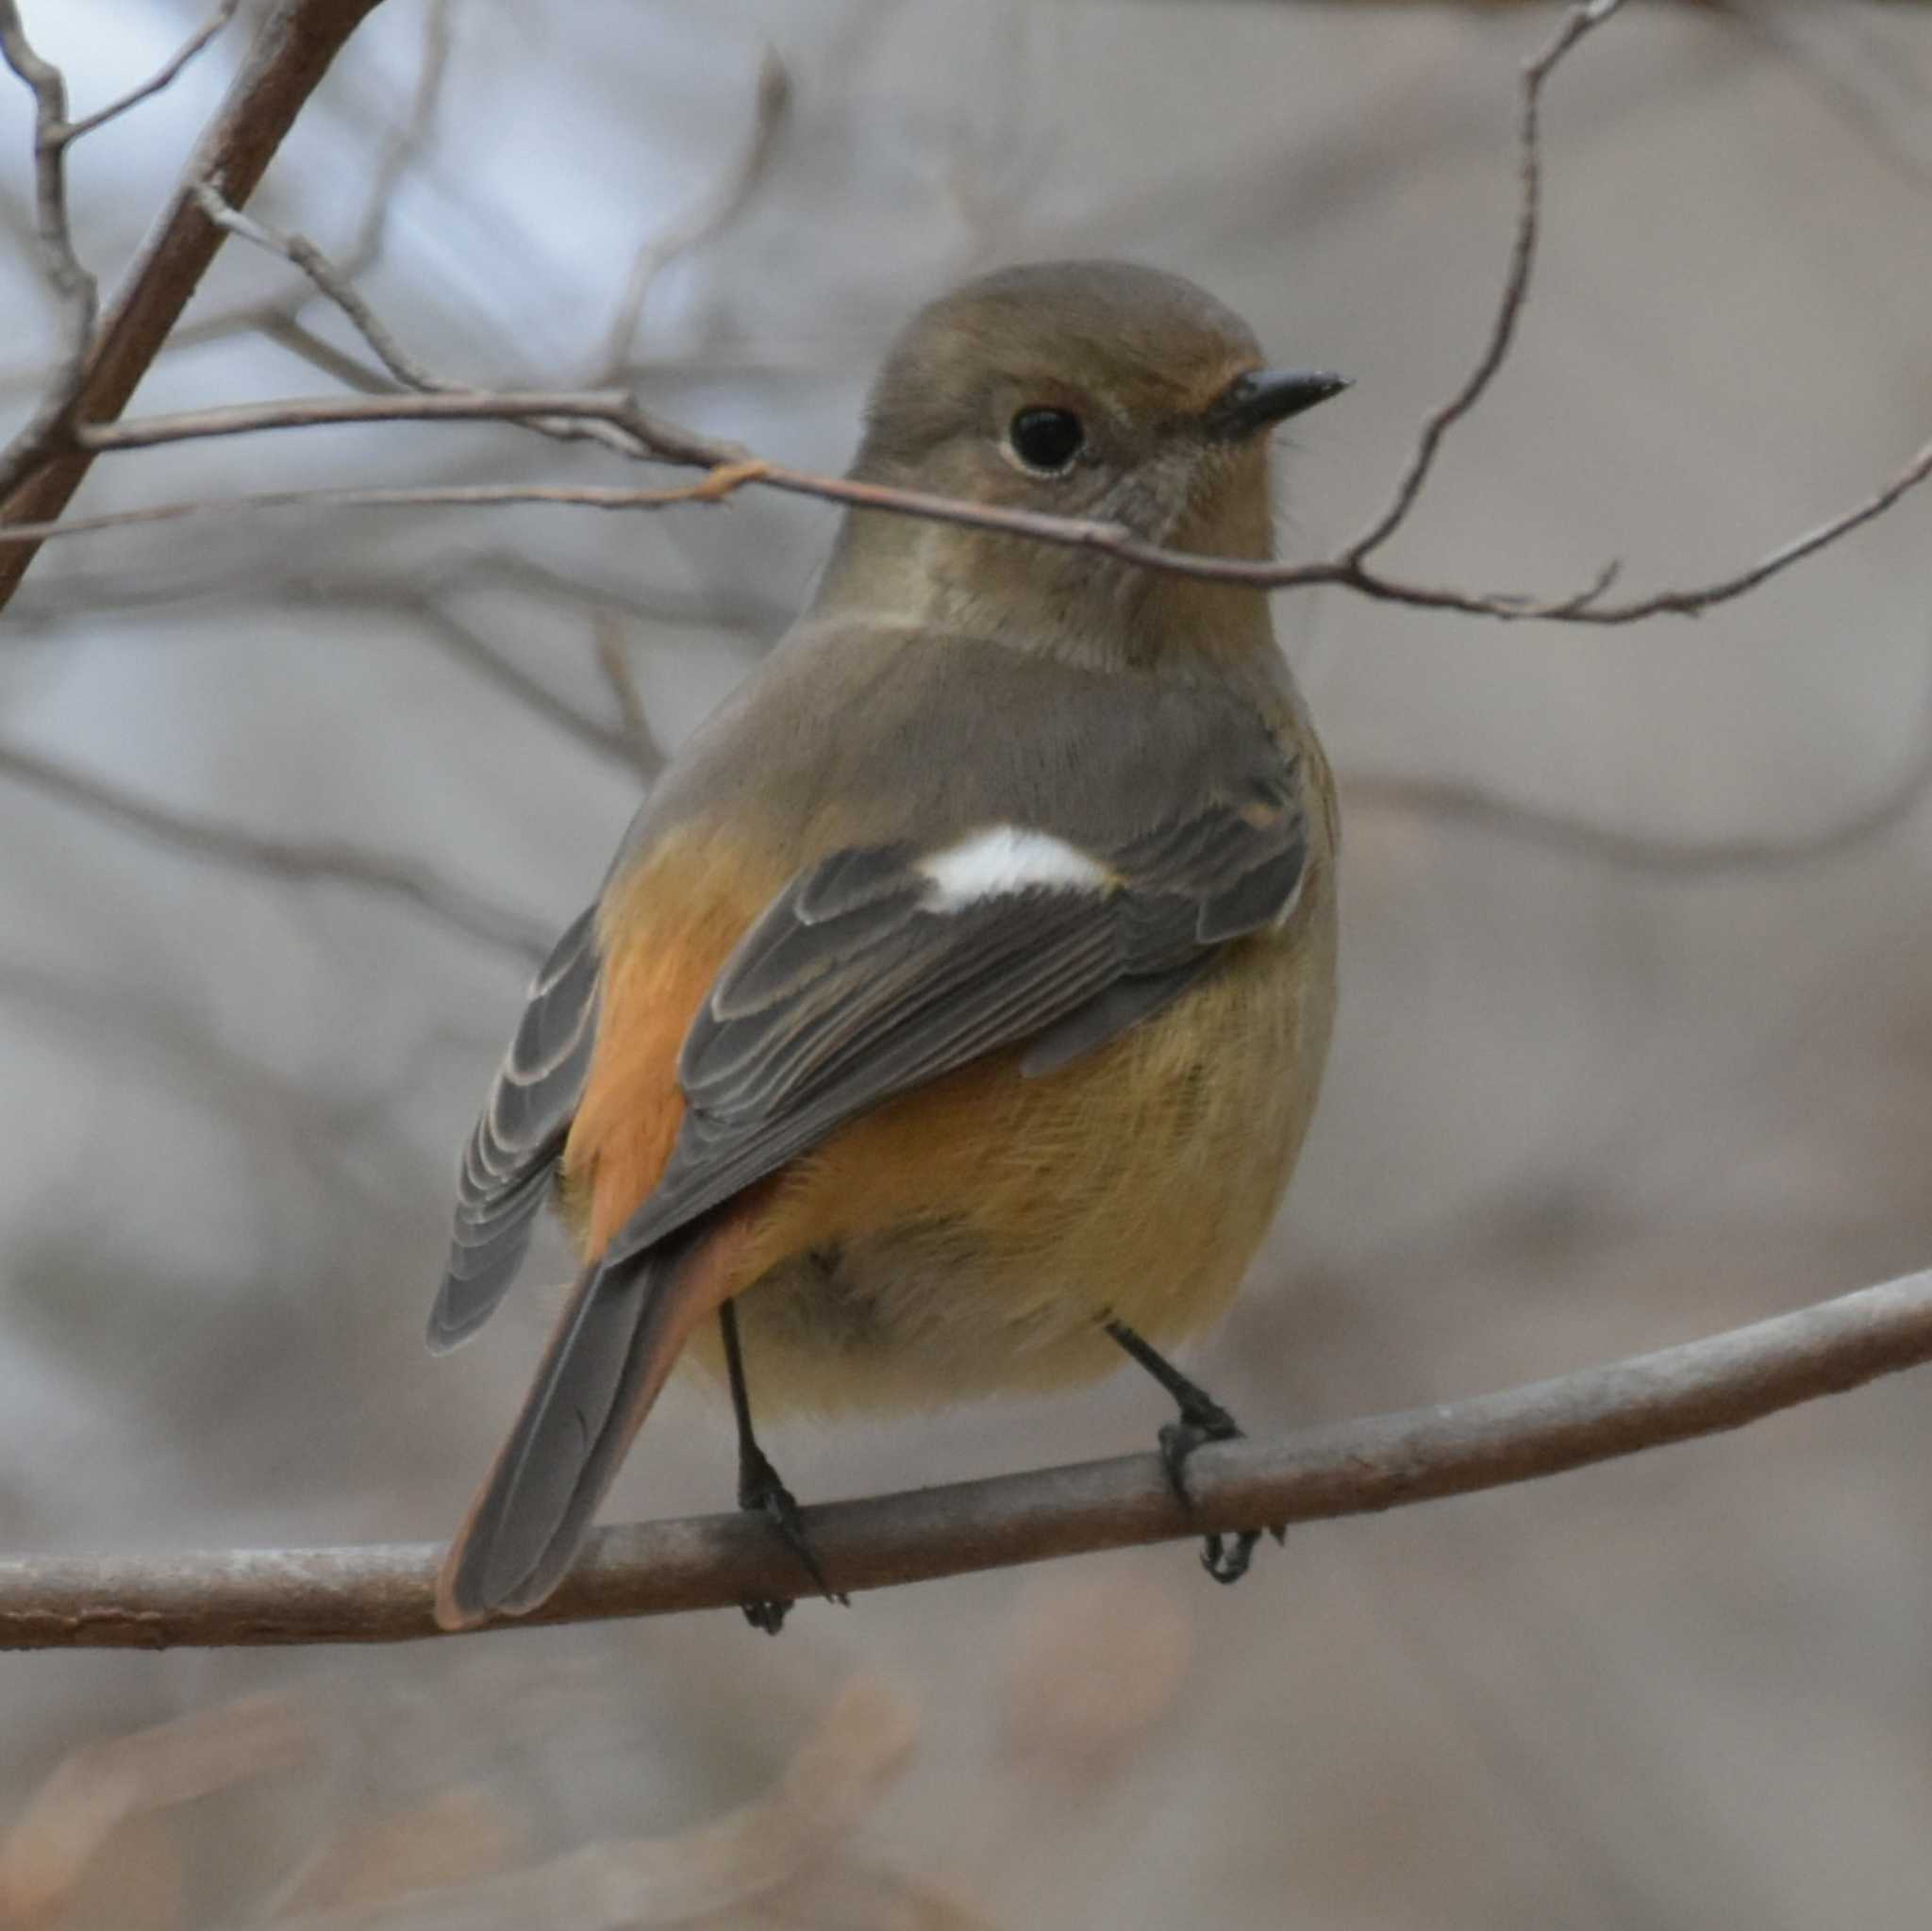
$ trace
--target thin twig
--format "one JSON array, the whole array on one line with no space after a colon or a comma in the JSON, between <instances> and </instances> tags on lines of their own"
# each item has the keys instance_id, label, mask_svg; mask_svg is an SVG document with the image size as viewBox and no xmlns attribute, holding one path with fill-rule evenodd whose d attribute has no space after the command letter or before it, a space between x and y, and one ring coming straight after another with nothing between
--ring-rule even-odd
<instances>
[{"instance_id":1,"label":"thin twig","mask_svg":"<svg viewBox=\"0 0 1932 1931\"><path fill-rule=\"evenodd\" d=\"M334 304L358 331L396 385L421 394L479 394L475 386L440 375L408 353L355 286L348 270L335 263L308 237L284 231L242 214L228 205L213 187L204 182L193 191L197 204L211 222L297 266L319 291ZM309 333L291 310L267 312L258 323L262 332L341 377L365 394L385 395L392 391ZM503 418L558 441L594 440L628 458L647 457L651 450L606 416L588 418L568 412L555 417L522 415ZM313 414L292 420L291 425L330 419ZM325 409L326 400L311 407Z\"/></svg>"},{"instance_id":2,"label":"thin twig","mask_svg":"<svg viewBox=\"0 0 1932 1931\"><path fill-rule=\"evenodd\" d=\"M519 423L541 416L580 417L609 421L628 411L628 399L619 392L504 392L439 388L435 392L366 396L308 398L275 404L225 406L106 424L78 431L80 445L94 454L285 428L414 421L491 421Z\"/></svg>"},{"instance_id":3,"label":"thin twig","mask_svg":"<svg viewBox=\"0 0 1932 1931\"><path fill-rule=\"evenodd\" d=\"M482 508L544 505L618 511L647 509L694 501L719 501L723 493L708 477L696 483L661 489L522 484L487 484L413 487L344 488L340 490L296 489L223 500L172 503L52 523L0 528L0 550L11 543L39 542L64 537L175 522L228 511L261 511L298 507L362 508Z\"/></svg>"},{"instance_id":4,"label":"thin twig","mask_svg":"<svg viewBox=\"0 0 1932 1931\"><path fill-rule=\"evenodd\" d=\"M654 780L663 768L664 755L652 729L629 658L624 628L614 612L605 608L594 610L591 621L597 661L616 702L622 723L622 739L628 747L632 765L647 782Z\"/></svg>"},{"instance_id":5,"label":"thin twig","mask_svg":"<svg viewBox=\"0 0 1932 1931\"><path fill-rule=\"evenodd\" d=\"M1344 561L1358 566L1404 523L1422 492L1446 433L1477 404L1507 358L1530 287L1541 226L1541 106L1543 85L1566 54L1587 35L1619 10L1623 0L1596 0L1573 8L1546 47L1523 71L1519 141L1520 202L1509 263L1490 334L1476 362L1455 395L1425 421L1416 447L1389 504L1344 553Z\"/></svg>"},{"instance_id":6,"label":"thin twig","mask_svg":"<svg viewBox=\"0 0 1932 1931\"><path fill-rule=\"evenodd\" d=\"M34 100L35 234L45 275L63 313L64 347L29 421L0 453L0 502L65 440L79 404L98 311L97 279L82 265L73 242L66 197L65 155L72 136L67 118L66 85L62 71L38 55L27 38L14 0L0 0L0 58L30 90Z\"/></svg>"},{"instance_id":7,"label":"thin twig","mask_svg":"<svg viewBox=\"0 0 1932 1931\"><path fill-rule=\"evenodd\" d=\"M445 878L423 862L342 841L292 841L269 837L163 806L17 745L0 743L0 774L58 801L202 859L291 882L337 884L397 900L452 929L533 963L542 960L555 936L546 927Z\"/></svg>"},{"instance_id":8,"label":"thin twig","mask_svg":"<svg viewBox=\"0 0 1932 1931\"><path fill-rule=\"evenodd\" d=\"M75 1748L38 1790L0 1839L0 1922L22 1930L71 1921L66 1906L129 1819L178 1806L301 1762L313 1746L312 1727L285 1697L256 1696L190 1713L153 1728Z\"/></svg>"},{"instance_id":9,"label":"thin twig","mask_svg":"<svg viewBox=\"0 0 1932 1931\"><path fill-rule=\"evenodd\" d=\"M691 1931L747 1931L765 1921L758 1907L782 1891L788 1903L825 1867L837 1868L844 1845L907 1768L919 1732L919 1708L909 1693L882 1678L850 1678L772 1790L748 1803L671 1835L598 1839L545 1860L453 1884L416 1888L389 1898L359 1897L346 1906L275 1919L272 1931L467 1931L477 1925L569 1925L573 1931L646 1931L676 1925Z\"/></svg>"},{"instance_id":10,"label":"thin twig","mask_svg":"<svg viewBox=\"0 0 1932 1931\"><path fill-rule=\"evenodd\" d=\"M578 709L504 656L492 644L430 597L359 598L352 588L347 599L397 609L413 618L441 647L499 688L529 711L579 741L603 757L633 770L638 766L637 745L628 730L616 728Z\"/></svg>"},{"instance_id":11,"label":"thin twig","mask_svg":"<svg viewBox=\"0 0 1932 1931\"><path fill-rule=\"evenodd\" d=\"M1352 811L1383 808L1491 832L1586 860L1667 878L1697 878L1780 873L1833 859L1884 836L1911 816L1932 790L1932 691L1928 691L1918 739L1899 772L1865 805L1815 829L1780 836L1749 836L1691 840L1622 830L1570 812L1524 804L1481 785L1450 779L1348 774L1341 778L1342 796Z\"/></svg>"},{"instance_id":12,"label":"thin twig","mask_svg":"<svg viewBox=\"0 0 1932 1931\"><path fill-rule=\"evenodd\" d=\"M44 520L0 529L0 552L50 538L172 521L185 517L307 504L378 508L550 504L613 509L653 509L689 501L715 501L747 485L1089 550L1134 566L1267 590L1335 585L1374 599L1513 621L1541 620L1597 625L1634 624L1657 615L1693 616L1743 594L1874 518L1932 474L1932 441L1870 497L1735 574L1700 585L1662 590L1615 603L1606 600L1617 566L1608 566L1584 590L1555 599L1422 584L1383 574L1364 559L1400 524L1418 498L1444 434L1481 396L1507 354L1529 285L1540 217L1540 92L1562 56L1617 10L1622 0L1592 0L1571 10L1560 32L1525 70L1522 141L1524 190L1510 270L1492 329L1475 369L1452 401L1428 421L1391 504L1353 545L1327 560L1284 563L1185 553L1150 542L1123 524L992 506L791 469L653 416L615 391L557 391L549 413L533 413L530 396L456 389L404 358L395 364L433 391L418 398L326 398L161 417L87 433L87 454L200 437L354 421L493 417L567 440L590 435L628 456L708 471L703 482L682 489L618 489L606 486L500 485L280 491L219 502L164 504L53 525ZM0 555L0 597L5 595L7 564Z\"/></svg>"},{"instance_id":13,"label":"thin twig","mask_svg":"<svg viewBox=\"0 0 1932 1931\"><path fill-rule=\"evenodd\" d=\"M71 142L89 134L172 86L180 74L204 52L238 12L241 0L219 0L208 18L169 60L145 81L96 111L69 125L65 138Z\"/></svg>"},{"instance_id":14,"label":"thin twig","mask_svg":"<svg viewBox=\"0 0 1932 1931\"><path fill-rule=\"evenodd\" d=\"M353 282L379 260L386 239L392 197L405 173L416 158L439 108L450 53L449 0L432 0L425 21L423 57L410 107L391 135L375 168L351 245L333 268L344 282ZM186 325L172 335L169 347L188 347L255 331L305 356L326 373L342 374L312 352L319 341L302 325L300 315L310 297L310 283L307 280L281 297L249 306ZM352 386L376 392L384 385L374 374L333 350L327 352L355 372L341 376Z\"/></svg>"},{"instance_id":15,"label":"thin twig","mask_svg":"<svg viewBox=\"0 0 1932 1931\"><path fill-rule=\"evenodd\" d=\"M349 275L331 261L325 252L307 237L287 232L232 208L210 183L195 183L192 195L208 219L225 230L292 263L348 318L394 379L407 388L426 392L458 386L442 382L403 350L396 339L357 290ZM293 315L279 318L292 327L300 325Z\"/></svg>"},{"instance_id":16,"label":"thin twig","mask_svg":"<svg viewBox=\"0 0 1932 1931\"><path fill-rule=\"evenodd\" d=\"M790 75L774 51L767 46L760 59L752 124L742 150L731 171L704 200L658 236L647 240L639 250L610 326L594 386L608 386L621 375L631 352L648 296L658 276L673 260L716 236L741 209L764 175L791 99Z\"/></svg>"},{"instance_id":17,"label":"thin twig","mask_svg":"<svg viewBox=\"0 0 1932 1931\"><path fill-rule=\"evenodd\" d=\"M383 394L394 392L396 385L391 378L325 339L296 316L265 309L255 326L263 339L297 357L318 372L331 376L358 393ZM175 345L185 345L180 336L175 337Z\"/></svg>"},{"instance_id":18,"label":"thin twig","mask_svg":"<svg viewBox=\"0 0 1932 1931\"><path fill-rule=\"evenodd\" d=\"M374 172L356 234L340 265L346 278L356 279L379 263L388 238L390 215L397 189L417 159L434 127L442 98L452 47L451 0L430 0L424 25L424 41L416 83L408 108L392 127Z\"/></svg>"},{"instance_id":19,"label":"thin twig","mask_svg":"<svg viewBox=\"0 0 1932 1931\"><path fill-rule=\"evenodd\" d=\"M221 243L222 232L209 225L189 196L193 184L212 179L237 207L245 203L299 111L341 48L378 0L280 0L261 27L221 108L199 141L176 193L107 316L87 345L81 379L61 421L99 424L118 416L163 344ZM0 526L41 524L57 520L92 464L93 453L76 448L58 452L48 441L18 478L0 472ZM37 543L13 543L0 553L0 608L4 607L33 559ZM12 0L0 0L0 27L17 18Z\"/></svg>"},{"instance_id":20,"label":"thin twig","mask_svg":"<svg viewBox=\"0 0 1932 1931\"><path fill-rule=\"evenodd\" d=\"M807 1508L803 1522L832 1588L850 1592L1245 1526L1341 1518L1512 1484L1741 1426L1778 1411L1932 1360L1932 1272L1924 1272L1706 1339L1494 1394L1298 1432L1277 1440L1210 1443L1189 1459L1189 1505L1177 1500L1159 1457L1151 1453ZM391 1545L354 1548L195 1553L172 1556L19 1557L0 1563L0 1648L126 1648L395 1641L436 1636L431 1602L440 1546ZM558 1591L525 1621L534 1624L714 1608L782 1593L793 1586L796 1555L759 1522L736 1513L602 1530Z\"/></svg>"},{"instance_id":21,"label":"thin twig","mask_svg":"<svg viewBox=\"0 0 1932 1931\"><path fill-rule=\"evenodd\" d=\"M54 523L0 526L0 547L201 517L291 508L475 508L540 504L614 510L650 510L691 501L717 502L747 485L1091 551L1140 567L1207 580L1274 590L1336 585L1377 600L1516 621L1550 621L1596 625L1628 624L1657 615L1694 616L1750 591L1871 520L1932 474L1931 442L1873 496L1729 577L1702 585L1660 591L1616 605L1599 600L1607 574L1582 592L1547 603L1521 593L1470 592L1389 578L1341 558L1305 563L1263 562L1167 549L1113 522L1056 516L802 471L746 456L734 445L711 442L638 411L626 402L608 419L648 442L657 460L711 471L698 484L670 489L520 484L288 490L225 498L180 501ZM197 436L325 423L384 419L362 403L406 405L409 397L317 400L191 413L189 433ZM480 392L457 408L395 408L397 417L524 420L525 397L509 397L509 410L492 410L490 397ZM118 425L119 448L175 440L161 420ZM586 396L573 396L581 422L600 421L600 405Z\"/></svg>"}]
</instances>

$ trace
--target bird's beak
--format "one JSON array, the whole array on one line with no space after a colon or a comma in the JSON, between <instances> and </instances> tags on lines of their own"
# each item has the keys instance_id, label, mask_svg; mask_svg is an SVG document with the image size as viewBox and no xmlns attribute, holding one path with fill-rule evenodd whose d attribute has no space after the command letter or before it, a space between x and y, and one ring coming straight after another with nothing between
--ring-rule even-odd
<instances>
[{"instance_id":1,"label":"bird's beak","mask_svg":"<svg viewBox=\"0 0 1932 1931\"><path fill-rule=\"evenodd\" d=\"M1295 370L1261 370L1239 375L1208 408L1204 419L1211 434L1229 439L1244 437L1273 425L1310 408L1352 386L1349 379L1333 373Z\"/></svg>"}]
</instances>

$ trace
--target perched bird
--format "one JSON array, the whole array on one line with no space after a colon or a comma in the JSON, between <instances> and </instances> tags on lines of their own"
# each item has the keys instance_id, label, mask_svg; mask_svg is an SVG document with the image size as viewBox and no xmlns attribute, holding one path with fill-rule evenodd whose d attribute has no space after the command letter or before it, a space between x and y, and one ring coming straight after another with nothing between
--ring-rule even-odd
<instances>
[{"instance_id":1,"label":"perched bird","mask_svg":"<svg viewBox=\"0 0 1932 1931\"><path fill-rule=\"evenodd\" d=\"M668 1373L687 1355L729 1385L740 1436L740 1504L770 1517L823 1588L795 1505L753 1436L751 1396L761 1409L890 1409L1091 1380L1130 1356L1179 1403L1162 1441L1177 1487L1191 1448L1239 1432L1231 1417L1156 1352L1225 1309L1274 1213L1307 1128L1328 1043L1334 997L1336 805L1331 774L1273 633L1266 593L980 528L852 508L813 602L762 667L681 750L639 813L600 891L538 974L510 1053L463 1156L451 1259L429 1325L437 1349L470 1336L512 1283L540 1207L555 1192L583 1265L519 1418L446 1557L436 1614L450 1628L531 1609L557 1587ZM1346 386L1338 376L1266 369L1250 328L1191 282L1141 267L1094 261L1014 268L969 283L915 316L877 377L853 476L981 503L1117 522L1158 544L1241 559L1272 554L1268 430ZM1245 1567L1255 1534L1208 1541L1208 1568L1228 1580ZM745 1606L774 1629L784 1604Z\"/></svg>"}]
</instances>

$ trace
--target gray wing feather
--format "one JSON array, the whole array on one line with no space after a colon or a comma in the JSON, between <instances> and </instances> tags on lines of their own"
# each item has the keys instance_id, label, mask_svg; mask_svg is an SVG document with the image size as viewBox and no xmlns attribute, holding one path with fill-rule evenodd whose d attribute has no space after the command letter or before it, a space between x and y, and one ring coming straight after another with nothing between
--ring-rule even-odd
<instances>
[{"instance_id":1,"label":"gray wing feather","mask_svg":"<svg viewBox=\"0 0 1932 1931\"><path fill-rule=\"evenodd\" d=\"M1020 1065L1023 1076L1029 1079L1046 1076L1093 1051L1165 1007L1185 993L1216 960L1216 953L1207 952L1166 973L1124 978L1034 1039Z\"/></svg>"},{"instance_id":2,"label":"gray wing feather","mask_svg":"<svg viewBox=\"0 0 1932 1931\"><path fill-rule=\"evenodd\" d=\"M593 907L569 926L533 982L516 1037L463 1153L448 1263L428 1323L429 1345L440 1353L456 1345L487 1321L513 1280L527 1248L535 1216L547 1198L573 1115L580 1098L594 1040L600 967Z\"/></svg>"},{"instance_id":3,"label":"gray wing feather","mask_svg":"<svg viewBox=\"0 0 1932 1931\"><path fill-rule=\"evenodd\" d=\"M1237 798L1219 794L1103 857L1118 883L1108 888L1030 886L945 909L908 845L843 850L799 874L734 950L686 1039L679 1064L688 1114L660 1184L611 1245L612 1260L638 1254L782 1165L874 1105L1008 1046L1033 1042L1021 1072L1041 1077L1098 1048L1184 993L1215 961L1226 942L1283 920L1297 899L1307 857L1307 829L1292 764Z\"/></svg>"}]
</instances>

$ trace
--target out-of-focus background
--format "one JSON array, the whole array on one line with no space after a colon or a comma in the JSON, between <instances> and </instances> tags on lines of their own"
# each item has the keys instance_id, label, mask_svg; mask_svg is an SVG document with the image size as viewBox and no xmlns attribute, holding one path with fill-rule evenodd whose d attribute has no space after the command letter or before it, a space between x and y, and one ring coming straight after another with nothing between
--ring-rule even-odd
<instances>
[{"instance_id":1,"label":"out-of-focus background","mask_svg":"<svg viewBox=\"0 0 1932 1931\"><path fill-rule=\"evenodd\" d=\"M724 1614L375 1651L0 1656L0 1923L251 1926L453 1881L440 1922L875 1926L1917 1926L1932 1886L1932 1382L1910 1376L1724 1438L1517 1490L1296 1532L1240 1590L1214 1590L1180 1545L800 1608L777 1643ZM514 1405L569 1259L552 1233L508 1312L453 1359L423 1351L455 1157L514 1017L527 966L514 935L558 929L592 892L651 762L623 721L621 659L657 746L671 747L760 655L808 591L834 523L825 508L748 491L729 506L622 519L566 509L281 512L62 541L42 554L0 629L0 743L254 839L370 847L484 902L491 940L353 883L291 883L106 822L0 769L0 1547L10 1553L439 1538L455 1523ZM1932 501L1921 496L1764 591L1697 623L1604 632L1495 624L1301 593L1275 610L1348 793L1342 1025L1305 1166L1249 1295L1191 1364L1257 1431L1479 1391L1740 1323L1932 1261ZM385 4L301 119L253 207L344 258L406 346L449 378L565 387L595 373L640 244L665 241L625 362L647 405L800 464L842 465L870 367L911 306L981 266L1074 254L1133 257L1194 275L1249 316L1279 358L1341 366L1358 384L1286 451L1285 550L1318 555L1362 523L1482 339L1510 235L1516 63L1551 30L1551 8L1269 4ZM1723 574L1857 499L1932 428L1932 8L1733 3L1639 8L1591 39L1550 89L1547 252L1518 349L1391 558L1432 580L1556 592L1621 557L1630 589ZM102 460L75 509L287 485L537 477L631 481L615 459L478 426L311 431ZM1086 1396L870 1427L772 1429L774 1456L808 1500L1145 1445L1162 1404L1132 1375ZM281 317L364 362L357 339L285 263L231 241L137 410L333 391ZM77 241L108 275L133 249L245 44L244 18L169 92L74 150ZM38 0L26 23L90 108L156 67L202 11L169 0ZM28 249L27 96L0 75L0 412L24 419L55 329ZM619 1484L618 1515L699 1512L730 1500L728 1420L675 1390ZM1465 785L1515 810L1463 813L1391 781ZM745 169L767 64L765 152Z\"/></svg>"}]
</instances>

